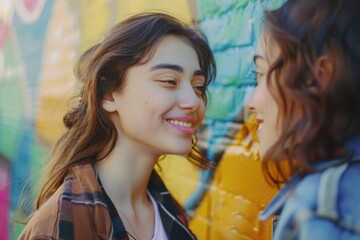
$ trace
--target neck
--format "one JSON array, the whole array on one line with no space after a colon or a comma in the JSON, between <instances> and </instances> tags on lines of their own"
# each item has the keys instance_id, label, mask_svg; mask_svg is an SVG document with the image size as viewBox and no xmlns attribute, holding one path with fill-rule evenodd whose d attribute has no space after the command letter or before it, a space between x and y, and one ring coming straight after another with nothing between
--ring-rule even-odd
<instances>
[{"instance_id":1,"label":"neck","mask_svg":"<svg viewBox=\"0 0 360 240\"><path fill-rule=\"evenodd\" d=\"M147 185L155 164L157 160L157 156L144 152L139 151L127 146L120 146L118 143L107 157L101 161L96 163L95 166L99 175L105 190L117 208L125 209L129 209L129 215L137 215L135 209L139 209L139 206L144 206L145 203L149 203L147 196Z\"/></svg>"}]
</instances>

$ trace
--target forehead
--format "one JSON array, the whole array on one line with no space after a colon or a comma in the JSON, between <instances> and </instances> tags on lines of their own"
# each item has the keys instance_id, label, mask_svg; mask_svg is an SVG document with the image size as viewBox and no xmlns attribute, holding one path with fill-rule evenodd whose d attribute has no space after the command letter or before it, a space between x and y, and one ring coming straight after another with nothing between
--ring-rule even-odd
<instances>
[{"instance_id":1,"label":"forehead","mask_svg":"<svg viewBox=\"0 0 360 240\"><path fill-rule=\"evenodd\" d=\"M199 63L197 54L187 39L179 36L171 35L167 35L162 37L152 51L152 55L150 61L150 62L167 63L172 63L176 64L183 63L181 64L187 63L186 66L194 66L199 69Z\"/></svg>"},{"instance_id":2,"label":"forehead","mask_svg":"<svg viewBox=\"0 0 360 240\"><path fill-rule=\"evenodd\" d=\"M256 49L255 54L256 55L261 56L265 58L266 54L265 53L265 35L264 37L265 33L263 31L259 36Z\"/></svg>"},{"instance_id":3,"label":"forehead","mask_svg":"<svg viewBox=\"0 0 360 240\"><path fill-rule=\"evenodd\" d=\"M263 31L259 36L256 51L255 50L255 55L259 56L265 60L270 63L280 56L281 50L278 43L276 42L274 38L270 37L272 35L265 31Z\"/></svg>"}]
</instances>

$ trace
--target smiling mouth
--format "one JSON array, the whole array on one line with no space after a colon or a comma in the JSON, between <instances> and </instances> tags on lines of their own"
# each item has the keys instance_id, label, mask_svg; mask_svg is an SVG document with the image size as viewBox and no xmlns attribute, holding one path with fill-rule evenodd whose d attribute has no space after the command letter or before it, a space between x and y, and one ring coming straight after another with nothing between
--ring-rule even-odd
<instances>
[{"instance_id":1,"label":"smiling mouth","mask_svg":"<svg viewBox=\"0 0 360 240\"><path fill-rule=\"evenodd\" d=\"M259 119L256 119L256 121L258 124L258 128L256 133L257 133L258 136L261 129L263 124L263 120Z\"/></svg>"},{"instance_id":2,"label":"smiling mouth","mask_svg":"<svg viewBox=\"0 0 360 240\"><path fill-rule=\"evenodd\" d=\"M171 119L166 121L173 125L183 127L192 128L193 126L193 124L188 122L177 120L173 120Z\"/></svg>"}]
</instances>

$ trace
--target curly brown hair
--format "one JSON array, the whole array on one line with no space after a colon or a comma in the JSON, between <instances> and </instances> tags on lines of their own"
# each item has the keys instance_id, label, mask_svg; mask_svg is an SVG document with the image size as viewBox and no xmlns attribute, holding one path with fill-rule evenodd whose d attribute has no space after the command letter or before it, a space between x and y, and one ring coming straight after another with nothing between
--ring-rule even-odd
<instances>
[{"instance_id":1,"label":"curly brown hair","mask_svg":"<svg viewBox=\"0 0 360 240\"><path fill-rule=\"evenodd\" d=\"M288 0L279 9L264 12L265 20L265 32L278 44L281 54L270 67L267 84L280 109L279 116L281 124L281 137L264 156L263 168L269 181L278 185L286 181L291 176L297 175L301 177L313 171L314 164L339 157L346 157L350 154L346 148L346 141L360 134L360 33L360 0ZM316 62L321 56L326 56L333 65L333 73L327 87L317 92L312 89L320 89L322 79L316 71ZM302 114L299 118L292 117L299 108Z\"/></svg>"}]
</instances>

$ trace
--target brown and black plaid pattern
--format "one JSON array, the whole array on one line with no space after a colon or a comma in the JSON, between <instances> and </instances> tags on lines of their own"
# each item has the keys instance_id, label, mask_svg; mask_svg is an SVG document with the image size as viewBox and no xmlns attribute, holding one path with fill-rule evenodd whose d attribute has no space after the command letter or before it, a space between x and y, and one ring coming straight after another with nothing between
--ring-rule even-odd
<instances>
[{"instance_id":1,"label":"brown and black plaid pattern","mask_svg":"<svg viewBox=\"0 0 360 240\"><path fill-rule=\"evenodd\" d=\"M126 230L116 209L104 190L94 168L90 163L85 165L77 166L73 168L73 173L66 177L63 184L54 194L35 214L25 228L19 239L63 239L67 240L76 239L106 239L129 240ZM148 186L149 191L157 202L163 224L169 240L178 240L197 239L187 227L186 217L180 205L171 196L157 173L153 170Z\"/></svg>"}]
</instances>

